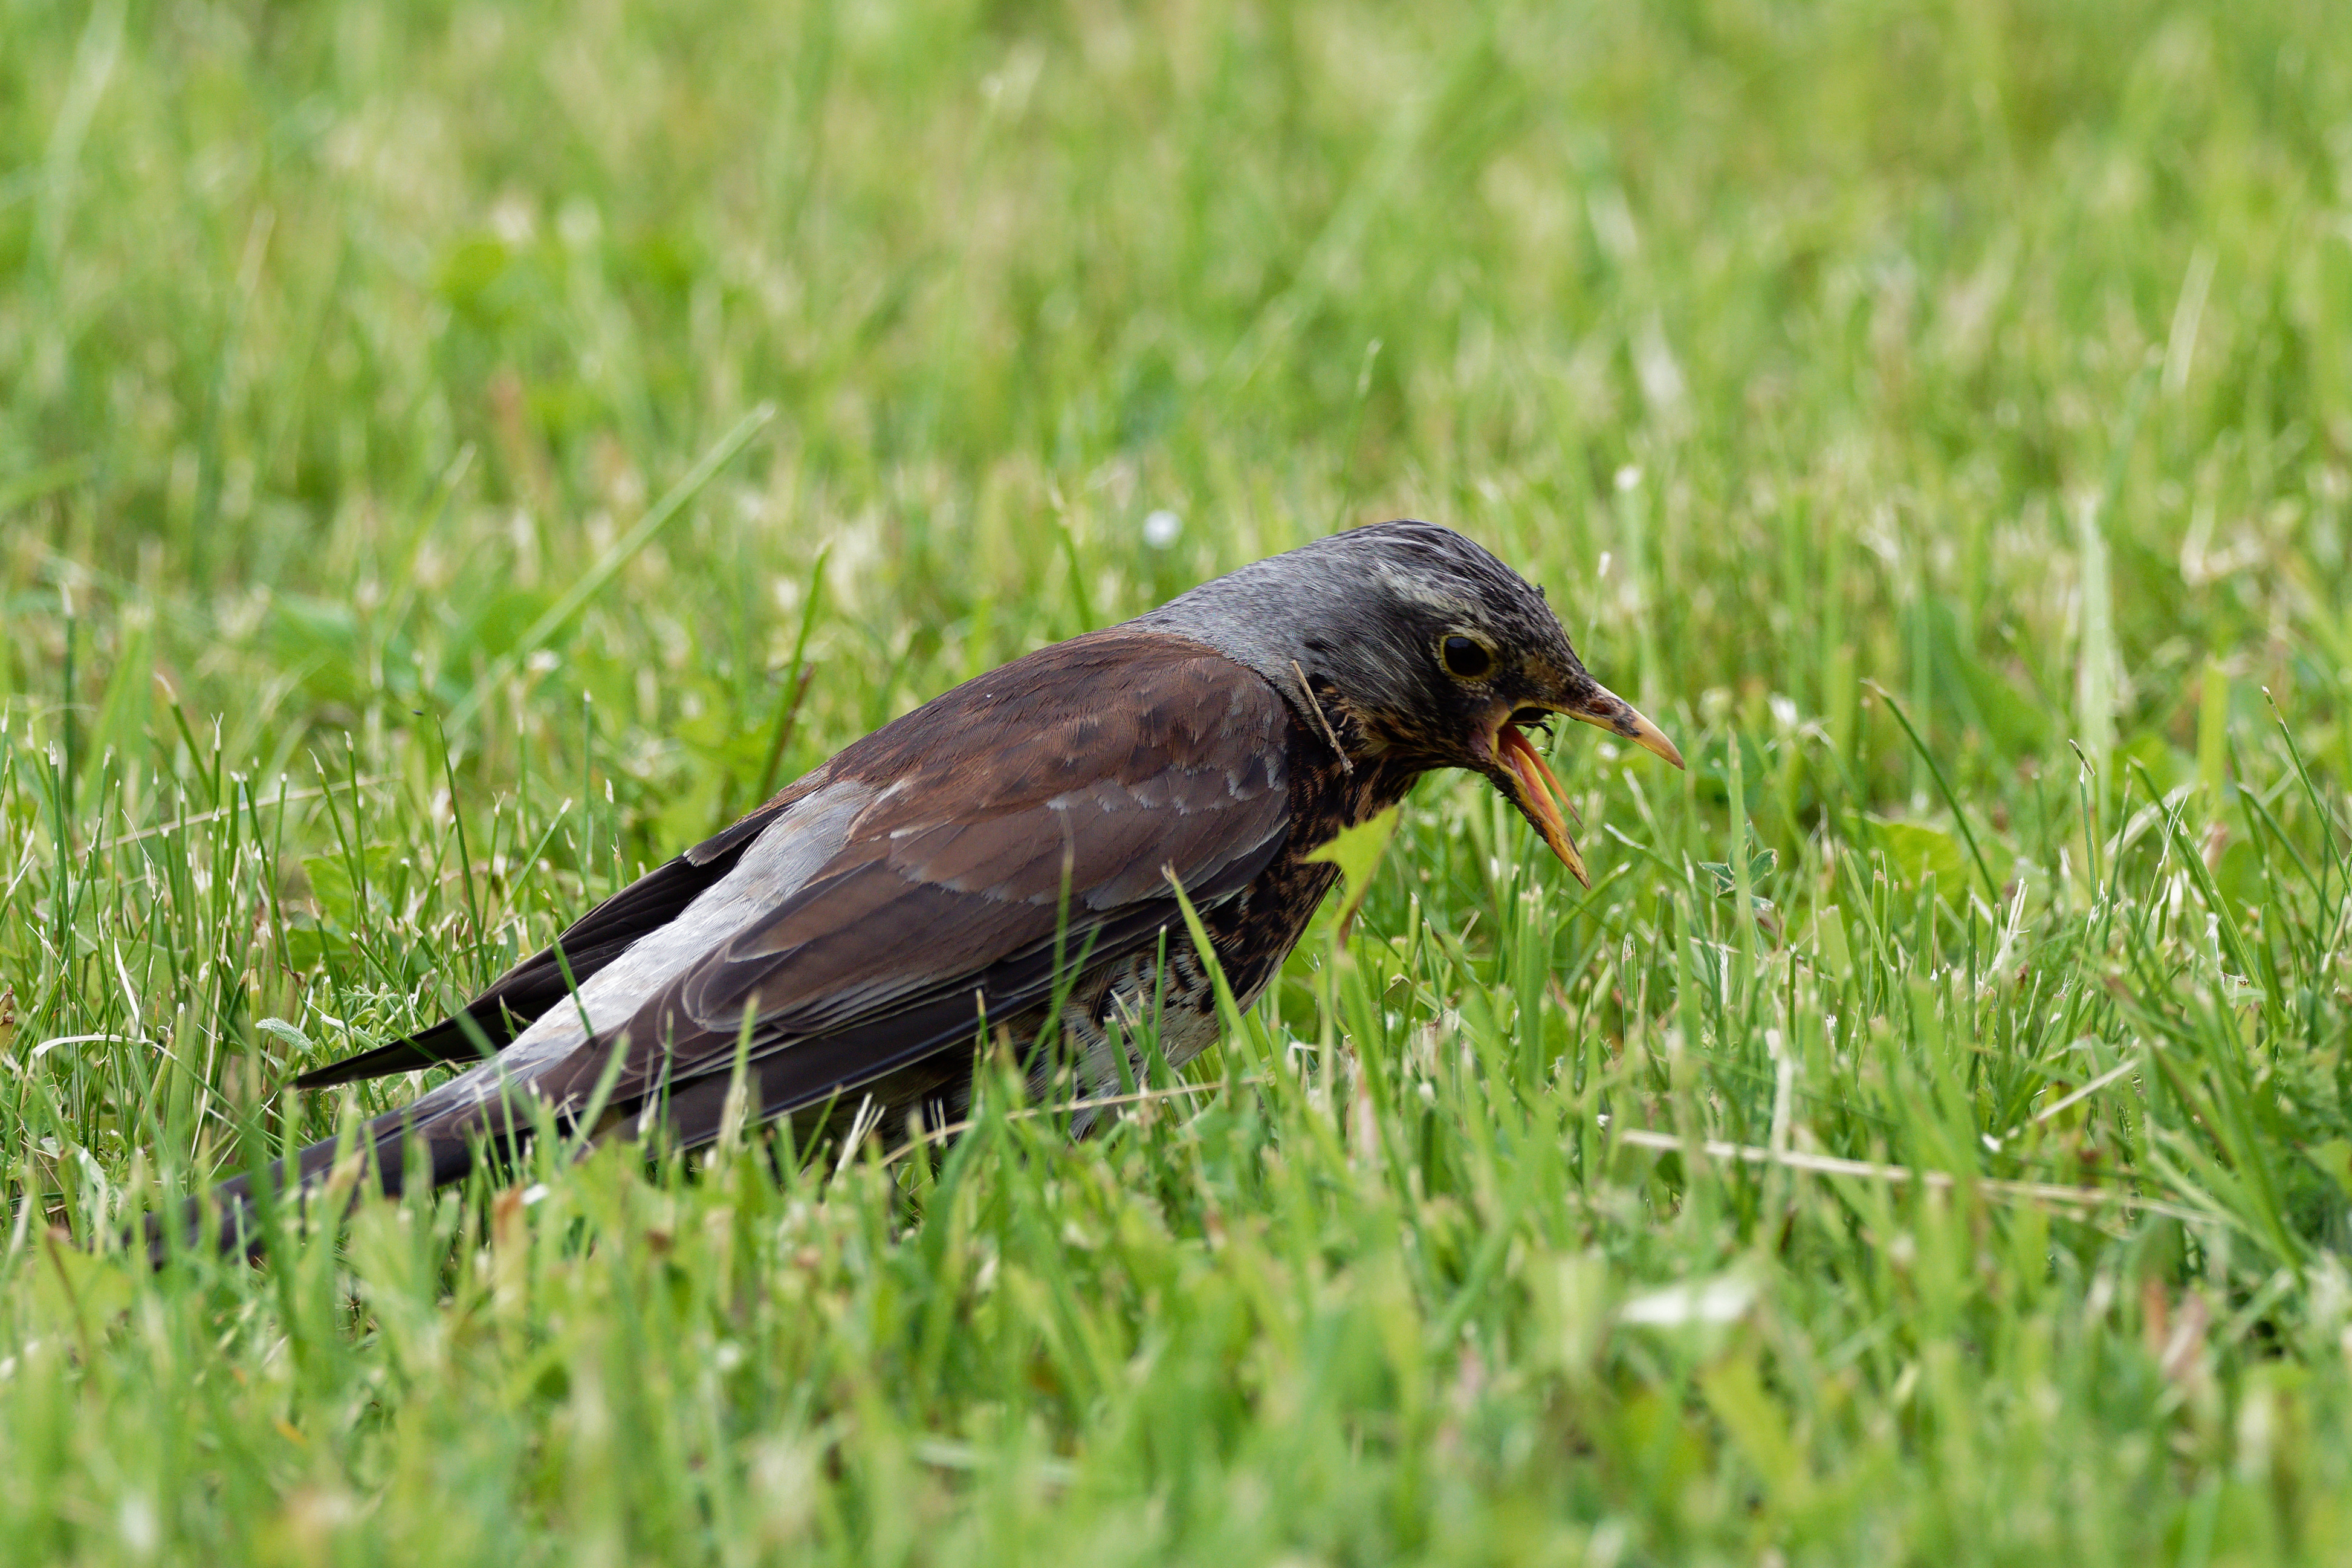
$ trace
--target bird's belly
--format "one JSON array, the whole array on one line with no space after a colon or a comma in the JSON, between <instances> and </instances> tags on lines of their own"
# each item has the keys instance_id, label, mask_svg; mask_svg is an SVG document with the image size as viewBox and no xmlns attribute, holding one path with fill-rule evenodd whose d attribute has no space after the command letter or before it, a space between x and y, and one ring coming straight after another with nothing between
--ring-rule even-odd
<instances>
[{"instance_id":1,"label":"bird's belly","mask_svg":"<svg viewBox=\"0 0 2352 1568\"><path fill-rule=\"evenodd\" d=\"M1188 936L1171 931L1164 967L1157 952L1131 956L1089 973L1063 1004L1059 1050L1040 1053L1031 1070L1031 1088L1041 1102L1070 1104L1072 1132L1079 1137L1097 1128L1161 1068L1181 1068L1219 1038L1221 1031L1214 981ZM1333 879L1328 865L1286 857L1239 898L1204 915L1210 945L1240 1010L1250 1008L1279 973Z\"/></svg>"},{"instance_id":2,"label":"bird's belly","mask_svg":"<svg viewBox=\"0 0 2352 1568\"><path fill-rule=\"evenodd\" d=\"M1074 1137L1099 1131L1170 1070L1182 1068L1220 1038L1221 1026L1213 978L1188 932L1176 926L1155 946L1096 965L1074 977L1057 1012L1041 1005L989 1025L999 1049L1023 1064L1033 1105L1066 1117ZM1201 912L1210 946L1240 1009L1251 1007L1277 974L1337 874L1331 865L1286 855L1240 896ZM802 1140L849 1137L860 1126L883 1129L887 1139L935 1135L968 1121L973 1098L975 1056L951 1048L887 1076L801 1120Z\"/></svg>"},{"instance_id":3,"label":"bird's belly","mask_svg":"<svg viewBox=\"0 0 2352 1568\"><path fill-rule=\"evenodd\" d=\"M1038 1053L1030 1069L1030 1088L1040 1103L1067 1105L1072 1134L1080 1137L1097 1130L1168 1070L1182 1068L1218 1039L1221 1028L1213 980L1189 943L1171 951L1164 967L1156 953L1131 957L1087 978L1092 983L1076 989L1061 1008L1058 1043ZM1265 983L1261 976L1249 993L1235 999L1247 1007Z\"/></svg>"}]
</instances>

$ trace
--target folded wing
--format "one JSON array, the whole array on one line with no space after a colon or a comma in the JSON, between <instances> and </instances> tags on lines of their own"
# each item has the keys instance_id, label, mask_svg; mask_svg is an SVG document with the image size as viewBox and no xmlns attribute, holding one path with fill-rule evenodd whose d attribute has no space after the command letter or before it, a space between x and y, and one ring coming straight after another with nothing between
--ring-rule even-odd
<instances>
[{"instance_id":1,"label":"folded wing","mask_svg":"<svg viewBox=\"0 0 2352 1568\"><path fill-rule=\"evenodd\" d=\"M624 1110L659 1093L673 1109L673 1135L689 1146L715 1132L717 1096L688 1091L730 1074L747 1026L761 1115L819 1103L944 1049L969 1050L982 1018L1005 1019L1047 998L1066 958L1098 962L1153 945L1177 917L1169 875L1204 907L1239 895L1278 852L1287 832L1289 711L1256 674L1200 646L1164 635L1113 629L1047 648L957 689L844 751L751 835L728 847L729 868L570 995L557 991L544 1016L496 1058L384 1121L436 1142L471 1134L499 1092L526 1089L565 1117L584 1107L620 1049L610 1104Z\"/></svg>"}]
</instances>

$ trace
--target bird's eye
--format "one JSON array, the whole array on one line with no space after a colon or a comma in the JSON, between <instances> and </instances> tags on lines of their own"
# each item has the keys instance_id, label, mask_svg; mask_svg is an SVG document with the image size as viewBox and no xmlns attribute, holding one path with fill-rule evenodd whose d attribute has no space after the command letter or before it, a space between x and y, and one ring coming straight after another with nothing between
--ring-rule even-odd
<instances>
[{"instance_id":1,"label":"bird's eye","mask_svg":"<svg viewBox=\"0 0 2352 1568\"><path fill-rule=\"evenodd\" d=\"M1459 634L1444 637L1440 645L1441 660L1448 672L1459 679L1476 679L1488 674L1494 665L1490 649L1475 638Z\"/></svg>"}]
</instances>

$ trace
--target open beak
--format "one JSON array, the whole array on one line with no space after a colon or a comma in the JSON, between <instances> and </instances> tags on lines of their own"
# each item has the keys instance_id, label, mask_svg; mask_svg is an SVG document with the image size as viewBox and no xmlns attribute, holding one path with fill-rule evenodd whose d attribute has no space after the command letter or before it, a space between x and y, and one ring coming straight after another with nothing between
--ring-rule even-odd
<instances>
[{"instance_id":1,"label":"open beak","mask_svg":"<svg viewBox=\"0 0 2352 1568\"><path fill-rule=\"evenodd\" d=\"M1496 749L1507 780L1507 792L1538 829L1549 847L1582 886L1591 887L1587 868L1569 834L1561 808L1567 803L1565 792L1523 731L1507 721L1500 728Z\"/></svg>"},{"instance_id":2,"label":"open beak","mask_svg":"<svg viewBox=\"0 0 2352 1568\"><path fill-rule=\"evenodd\" d=\"M1585 864L1569 834L1563 806L1573 812L1564 791L1539 753L1507 712L1501 717L1491 746L1507 795L1535 826L1548 846L1582 886L1591 886ZM1680 768L1685 765L1678 749L1652 721L1622 700L1596 684L1574 705L1556 710L1575 719L1604 728Z\"/></svg>"}]
</instances>

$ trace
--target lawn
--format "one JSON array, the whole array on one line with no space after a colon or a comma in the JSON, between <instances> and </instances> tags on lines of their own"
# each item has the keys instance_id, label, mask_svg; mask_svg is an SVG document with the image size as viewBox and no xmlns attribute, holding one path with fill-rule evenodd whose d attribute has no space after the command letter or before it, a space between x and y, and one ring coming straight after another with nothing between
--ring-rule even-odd
<instances>
[{"instance_id":1,"label":"lawn","mask_svg":"<svg viewBox=\"0 0 2352 1568\"><path fill-rule=\"evenodd\" d=\"M14 1562L349 1563L2235 1563L2352 1558L2352 55L2336 0L1700 0L1460 6L1194 0L400 5L0 2L0 1541ZM424 1024L595 900L865 731L968 676L1337 526L1402 513L1454 523L1543 584L1592 669L1681 742L1686 774L1570 725L1550 754L1583 814L1587 893L1476 779L1422 786L1344 943L1329 909L1244 1027L1083 1145L1000 1079L959 1142L796 1149L754 1134L698 1157L540 1148L516 1181L361 1209L252 1267L191 1257L152 1275L119 1240L139 1212L414 1094L417 1079L299 1095L293 1072Z\"/></svg>"}]
</instances>

